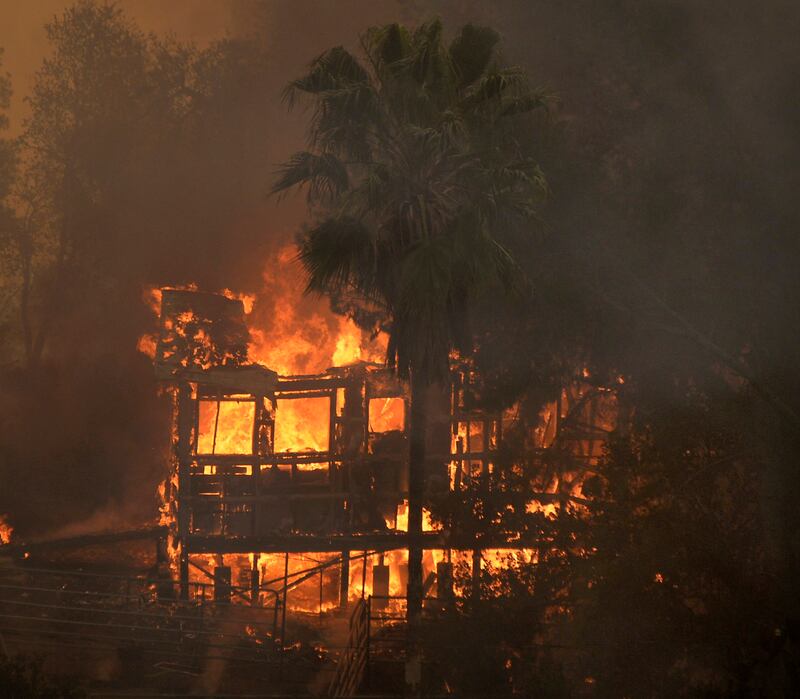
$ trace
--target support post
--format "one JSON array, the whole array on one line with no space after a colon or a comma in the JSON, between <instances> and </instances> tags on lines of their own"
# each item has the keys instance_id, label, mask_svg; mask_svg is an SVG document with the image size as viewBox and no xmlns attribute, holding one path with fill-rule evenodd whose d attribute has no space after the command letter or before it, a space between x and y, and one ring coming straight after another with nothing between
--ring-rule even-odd
<instances>
[{"instance_id":1,"label":"support post","mask_svg":"<svg viewBox=\"0 0 800 699\"><path fill-rule=\"evenodd\" d=\"M281 650L283 656L283 649L285 645L286 611L287 611L288 583L289 552L285 553L285 564L283 584L283 600L282 609L281 632Z\"/></svg>"},{"instance_id":2,"label":"support post","mask_svg":"<svg viewBox=\"0 0 800 699\"><path fill-rule=\"evenodd\" d=\"M416 372L412 372L412 391L411 398L412 404L409 439L409 486L408 509L408 528L407 533L409 554L408 559L407 612L409 627L418 625L422 606L423 569L422 564L422 516L425 470L427 422L426 407L427 387Z\"/></svg>"},{"instance_id":3,"label":"support post","mask_svg":"<svg viewBox=\"0 0 800 699\"><path fill-rule=\"evenodd\" d=\"M481 549L475 548L473 549L472 564L472 602L473 606L477 605L480 600L480 596L481 592L480 588L481 580Z\"/></svg>"},{"instance_id":4,"label":"support post","mask_svg":"<svg viewBox=\"0 0 800 699\"><path fill-rule=\"evenodd\" d=\"M319 575L319 615L322 616L323 611L322 606L323 608L323 570L320 566Z\"/></svg>"},{"instance_id":5,"label":"support post","mask_svg":"<svg viewBox=\"0 0 800 699\"><path fill-rule=\"evenodd\" d=\"M383 611L388 605L388 598L390 591L390 568L382 561L377 565L373 565L373 586L372 595L370 599L371 605L378 611Z\"/></svg>"},{"instance_id":6,"label":"support post","mask_svg":"<svg viewBox=\"0 0 800 699\"><path fill-rule=\"evenodd\" d=\"M259 569L258 564L261 554L255 553L252 558L250 579L251 597L251 604L256 605L259 600L259 586L260 582L259 577Z\"/></svg>"},{"instance_id":7,"label":"support post","mask_svg":"<svg viewBox=\"0 0 800 699\"><path fill-rule=\"evenodd\" d=\"M184 601L189 600L189 556L185 541L182 541L180 548L179 570L180 582L180 599Z\"/></svg>"},{"instance_id":8,"label":"support post","mask_svg":"<svg viewBox=\"0 0 800 699\"><path fill-rule=\"evenodd\" d=\"M223 565L221 566L216 566L213 571L214 579L214 600L216 604L230 604L232 592L231 583L231 567Z\"/></svg>"},{"instance_id":9,"label":"support post","mask_svg":"<svg viewBox=\"0 0 800 699\"><path fill-rule=\"evenodd\" d=\"M340 570L339 606L342 611L346 610L348 605L349 585L350 551L342 551L342 558Z\"/></svg>"},{"instance_id":10,"label":"support post","mask_svg":"<svg viewBox=\"0 0 800 699\"><path fill-rule=\"evenodd\" d=\"M189 532L189 506L182 498L190 494L190 477L189 472L191 460L193 429L195 422L194 404L190 387L188 383L181 383L177 390L177 438L175 446L175 458L177 462L178 477L177 508L178 536L180 543L180 599L188 600L189 594L188 553L186 542Z\"/></svg>"},{"instance_id":11,"label":"support post","mask_svg":"<svg viewBox=\"0 0 800 699\"><path fill-rule=\"evenodd\" d=\"M371 690L371 666L370 662L371 642L372 598L371 595L366 601L366 608L365 612L366 624L365 661L365 666L366 688L368 692Z\"/></svg>"},{"instance_id":12,"label":"support post","mask_svg":"<svg viewBox=\"0 0 800 699\"><path fill-rule=\"evenodd\" d=\"M282 611L281 628L280 665L280 676L282 679L284 674L285 652L285 645L286 613L287 609L288 581L289 553L285 552L285 563L283 583L283 596Z\"/></svg>"},{"instance_id":13,"label":"support post","mask_svg":"<svg viewBox=\"0 0 800 699\"><path fill-rule=\"evenodd\" d=\"M448 605L452 604L454 598L453 581L453 570L451 561L441 561L437 563L437 595L440 605Z\"/></svg>"},{"instance_id":14,"label":"support post","mask_svg":"<svg viewBox=\"0 0 800 699\"><path fill-rule=\"evenodd\" d=\"M366 573L367 565L367 553L366 549L363 553L362 574L362 582L361 599L364 600L365 596Z\"/></svg>"},{"instance_id":15,"label":"support post","mask_svg":"<svg viewBox=\"0 0 800 699\"><path fill-rule=\"evenodd\" d=\"M408 520L408 572L407 595L407 650L405 670L406 694L418 696L421 690L422 672L422 628L423 578L422 517L426 470L427 415L428 385L420 373L412 369L411 376L411 409L409 439Z\"/></svg>"}]
</instances>

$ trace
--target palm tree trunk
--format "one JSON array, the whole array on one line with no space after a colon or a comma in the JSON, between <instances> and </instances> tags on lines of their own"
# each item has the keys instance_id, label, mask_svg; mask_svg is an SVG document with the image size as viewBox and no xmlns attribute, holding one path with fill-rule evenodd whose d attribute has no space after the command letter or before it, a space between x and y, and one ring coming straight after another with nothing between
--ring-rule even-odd
<instances>
[{"instance_id":1,"label":"palm tree trunk","mask_svg":"<svg viewBox=\"0 0 800 699\"><path fill-rule=\"evenodd\" d=\"M426 408L428 385L417 373L412 371L411 382L411 400L409 442L408 517L408 559L407 614L408 630L406 680L410 694L419 691L419 683L421 672L421 621L423 588L422 549L422 516L425 470L426 437L427 427L427 412Z\"/></svg>"},{"instance_id":2,"label":"palm tree trunk","mask_svg":"<svg viewBox=\"0 0 800 699\"><path fill-rule=\"evenodd\" d=\"M423 584L422 557L422 516L425 473L425 463L427 420L426 400L428 385L416 375L412 373L411 386L411 400L409 441L408 546L409 551L408 574L408 621L421 613Z\"/></svg>"}]
</instances>

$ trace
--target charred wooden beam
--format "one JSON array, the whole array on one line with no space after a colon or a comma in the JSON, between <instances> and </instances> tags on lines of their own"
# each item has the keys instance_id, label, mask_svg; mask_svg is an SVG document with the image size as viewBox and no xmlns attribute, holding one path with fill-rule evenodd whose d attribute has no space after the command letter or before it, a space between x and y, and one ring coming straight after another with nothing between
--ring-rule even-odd
<instances>
[{"instance_id":1,"label":"charred wooden beam","mask_svg":"<svg viewBox=\"0 0 800 699\"><path fill-rule=\"evenodd\" d=\"M408 539L406 532L376 532L362 534L328 535L273 534L248 537L236 537L217 535L191 535L186 538L192 553L249 553L256 551L263 553L340 553L344 551L386 551L406 548ZM427 550L443 549L472 550L476 547L476 539L468 536L456 536L443 532L424 532L422 536L422 547ZM525 537L512 540L499 536L493 538L481 537L480 548L517 550L533 548L542 542L533 537Z\"/></svg>"},{"instance_id":2,"label":"charred wooden beam","mask_svg":"<svg viewBox=\"0 0 800 699\"><path fill-rule=\"evenodd\" d=\"M31 551L79 548L107 544L150 539L155 541L164 538L168 535L168 528L164 525L117 532L90 534L69 537L65 537L36 541L28 543L14 543L6 545L3 550L13 554Z\"/></svg>"}]
</instances>

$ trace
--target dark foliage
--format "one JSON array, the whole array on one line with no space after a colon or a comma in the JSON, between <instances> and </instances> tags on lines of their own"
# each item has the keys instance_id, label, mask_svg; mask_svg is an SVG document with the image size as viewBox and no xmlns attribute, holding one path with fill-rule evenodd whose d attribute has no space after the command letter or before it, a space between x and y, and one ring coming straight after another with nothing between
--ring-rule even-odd
<instances>
[{"instance_id":1,"label":"dark foliage","mask_svg":"<svg viewBox=\"0 0 800 699\"><path fill-rule=\"evenodd\" d=\"M53 678L44 673L42 667L42 662L37 658L22 656L0 659L0 694L6 699L80 699L87 695L75 681L65 678Z\"/></svg>"}]
</instances>

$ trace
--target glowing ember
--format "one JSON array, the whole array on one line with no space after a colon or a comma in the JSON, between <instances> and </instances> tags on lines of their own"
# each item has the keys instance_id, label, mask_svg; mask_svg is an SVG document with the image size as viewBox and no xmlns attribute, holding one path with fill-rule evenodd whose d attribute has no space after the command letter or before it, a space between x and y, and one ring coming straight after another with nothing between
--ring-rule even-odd
<instances>
[{"instance_id":1,"label":"glowing ember","mask_svg":"<svg viewBox=\"0 0 800 699\"><path fill-rule=\"evenodd\" d=\"M405 500L397 506L397 511L395 523L387 522L387 526L396 530L406 532L408 531L408 501ZM432 522L430 513L427 509L423 509L422 515L423 523L423 531L427 532L440 530L442 528L439 525ZM396 525L393 528L392 524Z\"/></svg>"},{"instance_id":2,"label":"glowing ember","mask_svg":"<svg viewBox=\"0 0 800 699\"><path fill-rule=\"evenodd\" d=\"M5 515L0 515L0 544L10 544L13 531L13 527L12 527L7 523Z\"/></svg>"},{"instance_id":3,"label":"glowing ember","mask_svg":"<svg viewBox=\"0 0 800 699\"><path fill-rule=\"evenodd\" d=\"M526 512L530 514L540 512L550 519L554 519L558 513L558 505L555 503L543 503L537 500L533 500L526 503Z\"/></svg>"},{"instance_id":4,"label":"glowing ember","mask_svg":"<svg viewBox=\"0 0 800 699\"><path fill-rule=\"evenodd\" d=\"M379 398L370 400L369 409L369 427L372 432L384 432L394 430L403 430L405 419L405 401L399 397L391 397L389 398Z\"/></svg>"},{"instance_id":5,"label":"glowing ember","mask_svg":"<svg viewBox=\"0 0 800 699\"><path fill-rule=\"evenodd\" d=\"M150 309L157 318L160 313L162 298L162 293L161 289L155 286L148 286L143 289L142 296L142 300Z\"/></svg>"},{"instance_id":6,"label":"glowing ember","mask_svg":"<svg viewBox=\"0 0 800 699\"><path fill-rule=\"evenodd\" d=\"M144 334L139 339L137 343L137 350L151 359L154 359L156 355L157 343L158 341L157 336L150 334Z\"/></svg>"}]
</instances>

